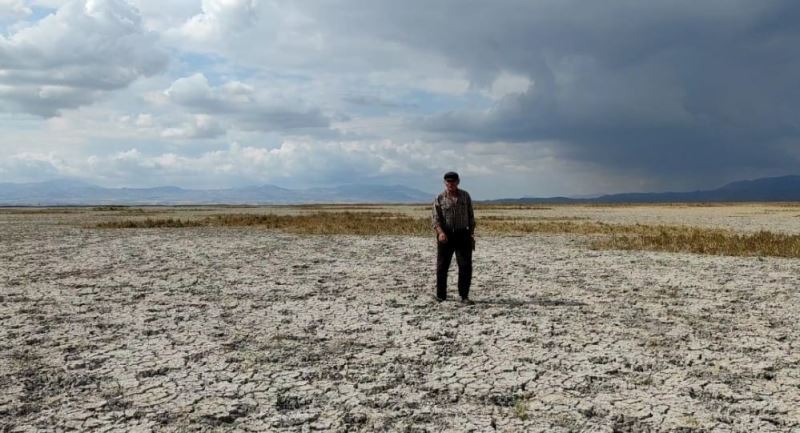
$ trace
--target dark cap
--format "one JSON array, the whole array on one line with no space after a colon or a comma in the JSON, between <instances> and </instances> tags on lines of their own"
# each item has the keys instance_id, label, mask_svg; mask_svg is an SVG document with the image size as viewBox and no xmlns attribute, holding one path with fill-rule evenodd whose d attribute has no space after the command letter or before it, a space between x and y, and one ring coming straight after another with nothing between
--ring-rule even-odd
<instances>
[{"instance_id":1,"label":"dark cap","mask_svg":"<svg viewBox=\"0 0 800 433\"><path fill-rule=\"evenodd\" d=\"M444 174L444 180L454 180L458 181L459 180L459 176L458 173L451 171Z\"/></svg>"}]
</instances>

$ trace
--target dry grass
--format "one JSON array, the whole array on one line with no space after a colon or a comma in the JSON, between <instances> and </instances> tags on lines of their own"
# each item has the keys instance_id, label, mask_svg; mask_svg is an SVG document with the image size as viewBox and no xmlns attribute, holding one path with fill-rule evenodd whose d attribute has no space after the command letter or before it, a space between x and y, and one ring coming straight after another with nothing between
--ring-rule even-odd
<instances>
[{"instance_id":1,"label":"dry grass","mask_svg":"<svg viewBox=\"0 0 800 433\"><path fill-rule=\"evenodd\" d=\"M666 227L656 230L652 230L648 233L638 233L631 235L614 235L604 239L597 240L592 243L593 248L631 250L642 250L695 253L702 254L738 256L769 256L793 258L800 258L800 235L785 234L762 231L751 234L739 234L724 230L695 228L691 227Z\"/></svg>"},{"instance_id":2,"label":"dry grass","mask_svg":"<svg viewBox=\"0 0 800 433\"><path fill-rule=\"evenodd\" d=\"M430 220L426 218L413 218L399 214L383 212L316 212L311 214L293 215L259 214L225 214L185 220L173 218L113 221L97 224L97 228L147 228L220 227L258 227L302 234L314 234L393 235L431 235Z\"/></svg>"},{"instance_id":3,"label":"dry grass","mask_svg":"<svg viewBox=\"0 0 800 433\"><path fill-rule=\"evenodd\" d=\"M476 218L482 223L488 222L491 224L495 224L495 222L504 221L514 222L535 221L569 221L588 220L588 217L578 216L529 216L507 215L483 215Z\"/></svg>"},{"instance_id":4,"label":"dry grass","mask_svg":"<svg viewBox=\"0 0 800 433\"><path fill-rule=\"evenodd\" d=\"M505 234L546 233L557 234L561 233L590 235L591 234L602 234L629 233L637 227L646 227L637 225L617 225L598 222L579 222L569 219L545 219L533 221L496 219L480 219L476 225L484 231L494 234Z\"/></svg>"},{"instance_id":5,"label":"dry grass","mask_svg":"<svg viewBox=\"0 0 800 433\"><path fill-rule=\"evenodd\" d=\"M491 229L501 232L517 231L527 233L564 233L586 235L607 235L599 239L591 242L592 248L603 249L642 250L737 256L768 256L800 258L800 235L777 233L762 231L751 234L737 233L729 230L681 226L649 225L619 225L594 222L552 221L527 223L500 222L489 225Z\"/></svg>"},{"instance_id":6,"label":"dry grass","mask_svg":"<svg viewBox=\"0 0 800 433\"><path fill-rule=\"evenodd\" d=\"M145 218L147 219L133 220L126 220L112 221L99 223L94 226L96 228L174 228L197 227L206 226L210 224L204 224L202 220L185 220L174 218L165 218L161 219Z\"/></svg>"},{"instance_id":7,"label":"dry grass","mask_svg":"<svg viewBox=\"0 0 800 433\"><path fill-rule=\"evenodd\" d=\"M475 203L474 206L475 210L549 210L554 208L551 206L547 206L539 204L507 204L497 203L493 204L485 203Z\"/></svg>"},{"instance_id":8,"label":"dry grass","mask_svg":"<svg viewBox=\"0 0 800 433\"><path fill-rule=\"evenodd\" d=\"M372 210L384 208L390 205L385 204L375 203L361 203L357 204L347 203L332 203L330 204L299 204L291 205L293 208L315 210L321 211L326 210L353 211L351 210Z\"/></svg>"},{"instance_id":9,"label":"dry grass","mask_svg":"<svg viewBox=\"0 0 800 433\"><path fill-rule=\"evenodd\" d=\"M513 204L491 203L487 203L473 202L474 209L477 211L496 210L552 210L553 206L547 206L536 204ZM432 205L427 205L423 206L420 206L414 209L430 212L432 211ZM558 205L561 206L570 206L568 205Z\"/></svg>"},{"instance_id":10,"label":"dry grass","mask_svg":"<svg viewBox=\"0 0 800 433\"><path fill-rule=\"evenodd\" d=\"M0 214L21 215L35 215L58 214L75 214L84 212L84 209L78 208L32 208L12 208L0 207Z\"/></svg>"},{"instance_id":11,"label":"dry grass","mask_svg":"<svg viewBox=\"0 0 800 433\"><path fill-rule=\"evenodd\" d=\"M739 256L771 256L800 258L800 235L781 234L764 231L752 234L742 234L727 230L679 226L649 225L638 224L628 225L583 221L576 217L569 219L493 216L478 217L479 234L488 235L502 235L535 233L584 235L599 237L591 241L592 248L603 249L644 250ZM256 214L221 214L192 219L163 218L157 219L120 220L101 223L95 226L99 228L171 228L194 227L254 227L284 231L299 234L340 235L384 235L433 236L429 217L417 218L391 212L318 212L296 215Z\"/></svg>"}]
</instances>

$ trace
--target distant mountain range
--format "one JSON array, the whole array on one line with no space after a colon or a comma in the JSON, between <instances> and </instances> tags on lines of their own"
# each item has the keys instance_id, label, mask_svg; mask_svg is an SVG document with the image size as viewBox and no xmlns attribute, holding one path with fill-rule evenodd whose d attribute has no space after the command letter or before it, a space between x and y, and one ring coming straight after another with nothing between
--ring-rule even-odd
<instances>
[{"instance_id":1,"label":"distant mountain range","mask_svg":"<svg viewBox=\"0 0 800 433\"><path fill-rule=\"evenodd\" d=\"M148 188L105 188L79 181L69 180L56 180L36 183L0 183L0 206L105 205L172 205L201 204L293 204L316 203L429 203L435 195L401 185L349 185L326 188L290 189L269 185L207 190L182 188L171 186ZM486 203L657 203L680 202L745 202L800 201L800 176L784 176L734 182L717 189L687 192L641 193L612 194L589 198L551 197L526 197L482 201Z\"/></svg>"},{"instance_id":2,"label":"distant mountain range","mask_svg":"<svg viewBox=\"0 0 800 433\"><path fill-rule=\"evenodd\" d=\"M549 197L545 198L530 197L501 199L488 201L492 203L637 203L701 202L771 202L800 201L800 175L764 178L733 182L716 189L687 192L639 193L628 193L612 194L589 198Z\"/></svg>"},{"instance_id":3,"label":"distant mountain range","mask_svg":"<svg viewBox=\"0 0 800 433\"><path fill-rule=\"evenodd\" d=\"M46 182L28 183L0 183L0 205L11 206L94 205L174 205L197 204L292 204L315 203L419 203L432 201L434 195L415 189L399 185L349 185L326 188L300 189L289 189L268 185L213 190L187 189L171 186L148 188L105 188L79 181L69 180L55 180Z\"/></svg>"}]
</instances>

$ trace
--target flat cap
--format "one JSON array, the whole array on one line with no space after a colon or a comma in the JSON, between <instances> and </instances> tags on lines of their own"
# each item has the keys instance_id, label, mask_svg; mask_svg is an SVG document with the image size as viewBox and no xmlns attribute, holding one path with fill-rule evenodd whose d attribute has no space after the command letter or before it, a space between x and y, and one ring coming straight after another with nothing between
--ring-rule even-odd
<instances>
[{"instance_id":1,"label":"flat cap","mask_svg":"<svg viewBox=\"0 0 800 433\"><path fill-rule=\"evenodd\" d=\"M451 171L450 171L444 174L444 180L459 180L459 176L458 173Z\"/></svg>"}]
</instances>

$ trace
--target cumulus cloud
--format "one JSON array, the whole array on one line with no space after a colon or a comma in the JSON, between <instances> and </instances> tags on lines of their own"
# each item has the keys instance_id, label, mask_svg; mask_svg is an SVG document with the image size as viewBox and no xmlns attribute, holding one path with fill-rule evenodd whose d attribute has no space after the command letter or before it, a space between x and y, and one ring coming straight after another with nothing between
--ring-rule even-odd
<instances>
[{"instance_id":1,"label":"cumulus cloud","mask_svg":"<svg viewBox=\"0 0 800 433\"><path fill-rule=\"evenodd\" d=\"M29 16L33 11L21 0L0 0L0 19L3 19L4 17L19 18Z\"/></svg>"},{"instance_id":2,"label":"cumulus cloud","mask_svg":"<svg viewBox=\"0 0 800 433\"><path fill-rule=\"evenodd\" d=\"M0 177L3 181L26 182L31 182L56 177L74 174L69 166L64 161L64 160L53 153L39 153L24 152L12 155L0 159Z\"/></svg>"},{"instance_id":3,"label":"cumulus cloud","mask_svg":"<svg viewBox=\"0 0 800 433\"><path fill-rule=\"evenodd\" d=\"M153 127L154 123L153 115L149 113L141 113L137 115L134 122L136 126L146 128Z\"/></svg>"},{"instance_id":4,"label":"cumulus cloud","mask_svg":"<svg viewBox=\"0 0 800 433\"><path fill-rule=\"evenodd\" d=\"M498 100L509 95L517 95L525 93L530 87L532 83L528 76L510 73L504 70L499 74L488 88L483 92L486 94L493 100Z\"/></svg>"},{"instance_id":5,"label":"cumulus cloud","mask_svg":"<svg viewBox=\"0 0 800 433\"><path fill-rule=\"evenodd\" d=\"M302 101L278 100L270 100L271 95L260 94L251 86L239 81L229 81L219 86L211 86L204 74L199 73L176 80L164 93L173 102L195 112L212 113L230 118L245 128L269 132L320 129L326 132L331 121L318 109L304 107Z\"/></svg>"},{"instance_id":6,"label":"cumulus cloud","mask_svg":"<svg viewBox=\"0 0 800 433\"><path fill-rule=\"evenodd\" d=\"M218 41L223 37L228 37L233 34L239 34L245 29L249 28L257 21L259 13L263 8L259 9L259 2L252 0L202 0L202 12L192 17L185 22L179 30L189 38L208 43Z\"/></svg>"},{"instance_id":7,"label":"cumulus cloud","mask_svg":"<svg viewBox=\"0 0 800 433\"><path fill-rule=\"evenodd\" d=\"M254 88L238 81L228 82L218 87L211 87L206 77L201 73L197 73L190 76L178 79L164 92L173 102L190 107L212 111L235 111L255 101Z\"/></svg>"},{"instance_id":8,"label":"cumulus cloud","mask_svg":"<svg viewBox=\"0 0 800 433\"><path fill-rule=\"evenodd\" d=\"M37 180L69 176L105 186L151 186L178 185L199 188L215 188L259 184L273 184L294 188L357 183L382 184L403 184L434 192L441 187L441 176L445 171L456 170L462 175L462 185L476 198L508 197L535 192L575 190L588 183L598 186L612 186L621 182L643 186L646 179L624 174L611 178L601 175L590 166L555 160L546 145L533 149L521 143L432 145L420 142L395 142L388 140L371 142L333 141L322 142L303 139L290 139L273 148L233 143L226 148L210 150L191 155L174 152L146 152L135 147L105 155L66 158L48 154L27 153L14 156L8 163L0 160L0 176L11 181ZM27 168L41 171L41 177L22 177ZM563 171L575 172L567 180L558 175Z\"/></svg>"},{"instance_id":9,"label":"cumulus cloud","mask_svg":"<svg viewBox=\"0 0 800 433\"><path fill-rule=\"evenodd\" d=\"M27 27L20 28L9 36L0 36L0 109L26 112L46 117L55 116L61 110L92 103L112 91L126 87L136 79L156 74L165 70L167 59L165 52L159 48L156 35L144 29L138 11L123 0L73 0L63 5L55 12Z\"/></svg>"},{"instance_id":10,"label":"cumulus cloud","mask_svg":"<svg viewBox=\"0 0 800 433\"><path fill-rule=\"evenodd\" d=\"M340 94L353 89L363 91L366 86L381 88L415 89L450 95L462 95L469 87L469 82L460 74L460 70L450 67L442 56L359 31L360 24L343 29L328 21L334 20L343 25L337 14L327 15L326 11L314 2L231 0L203 0L201 11L185 21L180 27L167 30L165 34L170 43L189 51L223 57L240 66L262 70L270 75L299 79L315 91L318 98L326 93ZM338 6L351 11L356 10L347 5Z\"/></svg>"},{"instance_id":11,"label":"cumulus cloud","mask_svg":"<svg viewBox=\"0 0 800 433\"><path fill-rule=\"evenodd\" d=\"M207 115L198 114L193 116L191 120L177 127L171 127L166 129L162 132L161 136L165 138L186 139L203 139L219 137L225 133L224 127L212 117ZM137 118L137 124L146 123L147 119Z\"/></svg>"},{"instance_id":12,"label":"cumulus cloud","mask_svg":"<svg viewBox=\"0 0 800 433\"><path fill-rule=\"evenodd\" d=\"M233 57L240 61L257 63L270 58L281 63L307 64L318 60L307 57L308 51L320 53L328 47L322 36L316 29L316 23L305 14L300 5L294 2L246 0L202 0L201 11L188 19L180 26L166 32L170 40L190 49L202 52L214 52Z\"/></svg>"},{"instance_id":13,"label":"cumulus cloud","mask_svg":"<svg viewBox=\"0 0 800 433\"><path fill-rule=\"evenodd\" d=\"M406 178L411 181L421 171L430 173L430 179L438 179L440 172L464 161L455 151L436 149L422 143L395 143L388 141L369 143L342 141L315 141L304 139L286 139L279 146L270 148L233 143L224 149L206 151L193 156L171 152L147 154L136 148L104 155L94 155L84 158L60 158L50 154L19 153L0 164L3 175L9 180L21 181L20 171L24 172L33 167L52 177L78 175L85 180L102 184L125 185L140 185L143 179L150 179L153 185L174 184L214 186L246 183L277 183L288 186L300 187L342 183L353 183ZM447 156L446 162L433 156Z\"/></svg>"}]
</instances>

